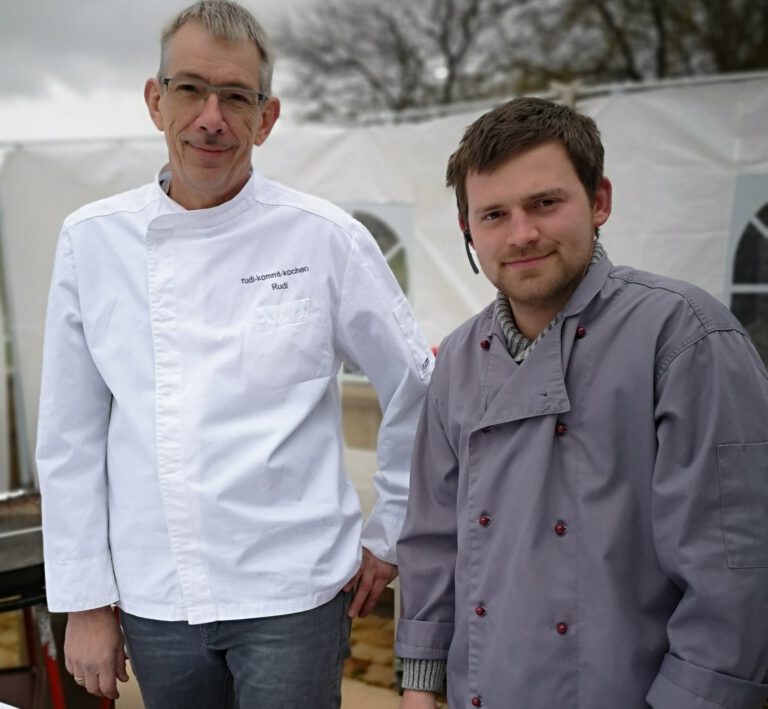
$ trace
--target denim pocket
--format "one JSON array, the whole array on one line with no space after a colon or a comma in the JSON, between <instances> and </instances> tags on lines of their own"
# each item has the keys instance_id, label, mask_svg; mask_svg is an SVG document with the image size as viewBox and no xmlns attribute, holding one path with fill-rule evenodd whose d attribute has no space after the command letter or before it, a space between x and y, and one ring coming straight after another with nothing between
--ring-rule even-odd
<instances>
[{"instance_id":1,"label":"denim pocket","mask_svg":"<svg viewBox=\"0 0 768 709\"><path fill-rule=\"evenodd\" d=\"M768 567L768 442L760 443L732 444L718 445L717 452L722 522L728 564L730 568Z\"/></svg>"},{"instance_id":2,"label":"denim pocket","mask_svg":"<svg viewBox=\"0 0 768 709\"><path fill-rule=\"evenodd\" d=\"M351 653L350 639L352 620L347 613L351 601L354 594L354 589L346 592L342 591L341 593L343 597L342 608L341 626L340 631L339 660L343 661L350 657Z\"/></svg>"}]
</instances>

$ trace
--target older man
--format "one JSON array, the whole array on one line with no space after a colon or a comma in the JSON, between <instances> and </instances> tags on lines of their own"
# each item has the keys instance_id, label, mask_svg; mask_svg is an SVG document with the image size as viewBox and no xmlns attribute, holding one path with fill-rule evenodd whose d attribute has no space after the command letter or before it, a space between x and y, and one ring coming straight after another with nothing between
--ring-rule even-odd
<instances>
[{"instance_id":1,"label":"older man","mask_svg":"<svg viewBox=\"0 0 768 709\"><path fill-rule=\"evenodd\" d=\"M405 660L403 709L432 708L446 674L450 707L505 709L716 709L759 709L768 691L768 517L768 375L744 329L721 304L694 286L610 263L596 235L611 213L611 185L603 174L603 148L594 121L564 106L522 97L489 112L470 126L448 165L448 183L456 189L460 225L485 274L499 292L494 302L448 337L442 346L416 441L407 521L398 548L403 602L396 649Z\"/></svg>"},{"instance_id":2,"label":"older man","mask_svg":"<svg viewBox=\"0 0 768 709\"><path fill-rule=\"evenodd\" d=\"M334 206L259 177L251 168L252 148L264 144L280 114L280 102L270 94L271 57L262 28L246 10L231 1L201 1L179 14L163 33L159 74L146 82L145 97L153 123L165 134L170 162L151 184L83 207L66 219L59 240L48 310L38 442L38 466L43 499L48 603L52 610L69 612L65 649L67 668L91 694L116 697L116 678L126 679L123 635L110 607L117 603L133 667L148 709L240 707L339 707L340 666L346 654L350 616L367 614L396 571L394 546L404 518L411 444L432 361L407 304L372 237L355 221ZM337 374L342 361L367 374L377 391L384 416L379 441L378 502L364 528L357 495L344 473Z\"/></svg>"}]
</instances>

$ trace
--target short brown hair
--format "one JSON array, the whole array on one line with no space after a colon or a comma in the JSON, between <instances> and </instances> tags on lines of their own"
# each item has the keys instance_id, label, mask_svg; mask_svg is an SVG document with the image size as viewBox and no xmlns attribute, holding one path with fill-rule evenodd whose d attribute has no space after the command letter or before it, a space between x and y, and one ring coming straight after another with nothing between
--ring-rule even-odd
<instances>
[{"instance_id":1,"label":"short brown hair","mask_svg":"<svg viewBox=\"0 0 768 709\"><path fill-rule=\"evenodd\" d=\"M254 44L260 54L259 92L271 96L271 87L273 60L272 51L266 33L261 25L250 12L232 0L200 0L177 14L164 29L161 36L161 56L158 78L163 78L167 67L171 40L178 30L187 23L196 22L215 37L230 41L238 41L247 40Z\"/></svg>"},{"instance_id":2,"label":"short brown hair","mask_svg":"<svg viewBox=\"0 0 768 709\"><path fill-rule=\"evenodd\" d=\"M597 126L593 120L564 105L533 97L520 97L512 100L484 114L467 128L458 149L449 158L446 176L447 186L455 188L459 215L466 220L468 216L468 202L466 188L466 179L469 172L490 173L514 155L546 142L557 141L562 144L592 204L603 175L604 151Z\"/></svg>"}]
</instances>

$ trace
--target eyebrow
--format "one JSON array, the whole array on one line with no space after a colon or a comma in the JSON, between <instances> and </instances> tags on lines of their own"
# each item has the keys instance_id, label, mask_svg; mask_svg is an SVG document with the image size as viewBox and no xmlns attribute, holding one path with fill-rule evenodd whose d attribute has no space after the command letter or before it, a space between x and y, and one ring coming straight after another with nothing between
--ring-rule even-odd
<instances>
[{"instance_id":1,"label":"eyebrow","mask_svg":"<svg viewBox=\"0 0 768 709\"><path fill-rule=\"evenodd\" d=\"M566 195L567 191L562 188L550 188L525 196L522 201L525 205L544 198L561 197ZM505 208L505 204L494 203L479 207L471 211L474 217L475 216Z\"/></svg>"},{"instance_id":2,"label":"eyebrow","mask_svg":"<svg viewBox=\"0 0 768 709\"><path fill-rule=\"evenodd\" d=\"M188 72L182 71L176 74L175 74L173 78L178 79L196 79L212 86L243 89L247 91L258 92L258 90L239 81L227 82L223 84L211 84L207 78L194 72Z\"/></svg>"}]
</instances>

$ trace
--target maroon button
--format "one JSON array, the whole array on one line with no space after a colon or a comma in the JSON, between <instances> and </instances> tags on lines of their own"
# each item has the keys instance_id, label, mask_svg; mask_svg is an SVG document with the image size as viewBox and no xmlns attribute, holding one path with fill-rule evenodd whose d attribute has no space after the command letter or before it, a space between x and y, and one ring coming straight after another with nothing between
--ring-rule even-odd
<instances>
[{"instance_id":1,"label":"maroon button","mask_svg":"<svg viewBox=\"0 0 768 709\"><path fill-rule=\"evenodd\" d=\"M567 527L565 523L561 521L559 521L555 524L554 529L555 533L559 536L565 535L567 531Z\"/></svg>"},{"instance_id":2,"label":"maroon button","mask_svg":"<svg viewBox=\"0 0 768 709\"><path fill-rule=\"evenodd\" d=\"M585 337L587 335L587 331L585 327L581 326L578 326L576 330L576 338L580 339Z\"/></svg>"},{"instance_id":3,"label":"maroon button","mask_svg":"<svg viewBox=\"0 0 768 709\"><path fill-rule=\"evenodd\" d=\"M487 612L485 607L481 606L479 606L475 608L475 614L481 617L485 616Z\"/></svg>"},{"instance_id":4,"label":"maroon button","mask_svg":"<svg viewBox=\"0 0 768 709\"><path fill-rule=\"evenodd\" d=\"M478 519L478 523L482 526L484 527L489 525L491 521L490 517L486 515L481 515Z\"/></svg>"},{"instance_id":5,"label":"maroon button","mask_svg":"<svg viewBox=\"0 0 768 709\"><path fill-rule=\"evenodd\" d=\"M562 436L566 433L568 429L566 425L562 423L560 423L556 425L555 431L558 436Z\"/></svg>"},{"instance_id":6,"label":"maroon button","mask_svg":"<svg viewBox=\"0 0 768 709\"><path fill-rule=\"evenodd\" d=\"M480 707L482 706L482 702L481 698L476 696L472 698L471 703L474 707Z\"/></svg>"},{"instance_id":7,"label":"maroon button","mask_svg":"<svg viewBox=\"0 0 768 709\"><path fill-rule=\"evenodd\" d=\"M487 350L490 348L490 342L488 339L485 339L481 340L480 345L482 349Z\"/></svg>"},{"instance_id":8,"label":"maroon button","mask_svg":"<svg viewBox=\"0 0 768 709\"><path fill-rule=\"evenodd\" d=\"M557 624L556 628L557 632L561 635L565 635L568 631L568 625L562 622Z\"/></svg>"}]
</instances>

